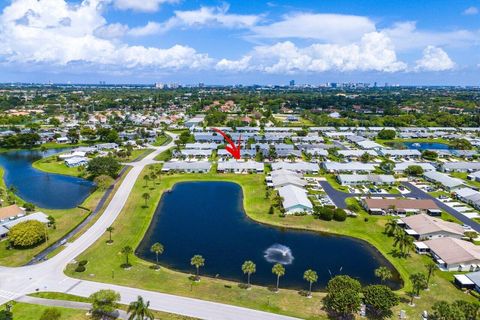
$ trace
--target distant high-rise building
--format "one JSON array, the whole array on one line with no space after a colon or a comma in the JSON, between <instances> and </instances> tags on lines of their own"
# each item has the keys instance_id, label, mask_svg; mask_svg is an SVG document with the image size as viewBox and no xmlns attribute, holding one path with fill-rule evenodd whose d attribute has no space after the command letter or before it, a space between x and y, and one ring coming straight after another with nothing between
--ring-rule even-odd
<instances>
[{"instance_id":1,"label":"distant high-rise building","mask_svg":"<svg viewBox=\"0 0 480 320\"><path fill-rule=\"evenodd\" d=\"M289 82L289 86L293 87L294 85L295 87L295 80L290 80Z\"/></svg>"},{"instance_id":2,"label":"distant high-rise building","mask_svg":"<svg viewBox=\"0 0 480 320\"><path fill-rule=\"evenodd\" d=\"M165 84L163 83L155 83L155 88L159 89L163 89L165 88Z\"/></svg>"},{"instance_id":3,"label":"distant high-rise building","mask_svg":"<svg viewBox=\"0 0 480 320\"><path fill-rule=\"evenodd\" d=\"M199 88L201 88L205 87L205 84L202 82L201 81L198 85Z\"/></svg>"}]
</instances>

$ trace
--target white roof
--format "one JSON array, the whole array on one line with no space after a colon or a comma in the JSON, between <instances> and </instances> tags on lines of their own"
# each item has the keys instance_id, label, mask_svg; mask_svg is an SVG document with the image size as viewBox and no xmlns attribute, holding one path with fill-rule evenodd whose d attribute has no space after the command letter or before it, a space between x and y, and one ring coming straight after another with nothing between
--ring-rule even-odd
<instances>
[{"instance_id":1,"label":"white roof","mask_svg":"<svg viewBox=\"0 0 480 320\"><path fill-rule=\"evenodd\" d=\"M425 172L428 171L433 171L436 169L435 168L432 164L424 162L400 162L395 165L394 171L403 171L410 166L420 166Z\"/></svg>"},{"instance_id":2,"label":"white roof","mask_svg":"<svg viewBox=\"0 0 480 320\"><path fill-rule=\"evenodd\" d=\"M430 172L425 172L424 175L426 178L437 182L448 188L453 188L459 186L464 185L464 181L460 179L451 177L446 174L440 172L434 171L428 171Z\"/></svg>"},{"instance_id":3,"label":"white roof","mask_svg":"<svg viewBox=\"0 0 480 320\"><path fill-rule=\"evenodd\" d=\"M382 145L379 144L373 141L369 140L365 140L357 142L356 143L356 144L365 149L371 149L382 148Z\"/></svg>"},{"instance_id":4,"label":"white roof","mask_svg":"<svg viewBox=\"0 0 480 320\"><path fill-rule=\"evenodd\" d=\"M264 164L260 162L250 161L239 161L232 159L231 159L227 161L222 161L218 162L218 170L250 170L263 171L264 169Z\"/></svg>"},{"instance_id":5,"label":"white roof","mask_svg":"<svg viewBox=\"0 0 480 320\"><path fill-rule=\"evenodd\" d=\"M331 171L374 171L375 169L375 164L371 163L353 162L344 163L336 162L323 162L323 164L326 170Z\"/></svg>"},{"instance_id":6,"label":"white roof","mask_svg":"<svg viewBox=\"0 0 480 320\"><path fill-rule=\"evenodd\" d=\"M276 162L272 163L272 169L275 170L284 169L299 172L303 172L310 171L315 172L319 171L319 169L318 164L314 163L304 162L289 162L279 161L281 162Z\"/></svg>"},{"instance_id":7,"label":"white roof","mask_svg":"<svg viewBox=\"0 0 480 320\"><path fill-rule=\"evenodd\" d=\"M197 161L193 162L181 161L169 161L164 164L162 170L202 170L209 171L211 167L211 163L207 161Z\"/></svg>"},{"instance_id":8,"label":"white roof","mask_svg":"<svg viewBox=\"0 0 480 320\"><path fill-rule=\"evenodd\" d=\"M446 162L442 165L445 170L472 170L472 171L476 170L480 170L480 162L462 162L458 161L460 162Z\"/></svg>"},{"instance_id":9,"label":"white roof","mask_svg":"<svg viewBox=\"0 0 480 320\"><path fill-rule=\"evenodd\" d=\"M30 214L3 224L4 228L10 229L15 225L19 223L27 221L34 220L38 221L42 223L48 223L48 217L45 213L41 212L36 212L31 214Z\"/></svg>"},{"instance_id":10,"label":"white roof","mask_svg":"<svg viewBox=\"0 0 480 320\"><path fill-rule=\"evenodd\" d=\"M283 206L287 211L291 208L298 206L302 206L311 209L314 207L308 198L306 190L302 188L291 185L287 185L279 189L279 193L281 197L285 200L283 202Z\"/></svg>"}]
</instances>

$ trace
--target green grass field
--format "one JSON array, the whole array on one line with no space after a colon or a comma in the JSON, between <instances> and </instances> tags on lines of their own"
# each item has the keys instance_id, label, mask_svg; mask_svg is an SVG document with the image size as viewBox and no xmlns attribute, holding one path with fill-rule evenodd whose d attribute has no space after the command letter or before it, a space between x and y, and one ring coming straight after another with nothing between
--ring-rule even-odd
<instances>
[{"instance_id":1,"label":"green grass field","mask_svg":"<svg viewBox=\"0 0 480 320\"><path fill-rule=\"evenodd\" d=\"M138 180L121 215L114 224L116 230L113 236L115 243L110 246L106 246L107 234L78 258L94 262L89 264L85 273L75 273L72 266L66 270L67 275L96 281L109 282L221 302L305 318L322 319L325 315L321 308L321 298L325 294L320 292L315 293L314 299L304 299L295 291L282 289L280 294L273 294L265 288L254 286L251 291L242 290L234 283L218 279L204 279L199 283L192 283L185 274L164 268L157 272L150 269L151 263L132 256L133 268L127 271L121 268L124 258L120 253L122 246L129 245L134 248L138 245L149 225L152 216L163 191L170 189L175 183L185 181L232 181L241 185L244 193L244 206L249 217L258 222L284 227L332 233L355 237L373 244L397 269L405 282L404 288L398 291L403 303L396 310L404 309L411 318L418 317L423 310L430 308L435 301L459 299L475 300L452 285L453 274L437 272L429 291L421 293L423 298L416 300L416 306L412 308L407 305L408 298L406 293L411 287L408 275L418 272L425 272L425 263L431 258L412 253L408 259L395 257L392 250L393 239L386 236L383 232L388 217L369 216L362 211L357 218L349 218L346 222L324 221L315 219L311 216L289 216L282 218L276 214L272 215L267 214L271 201L265 197L264 175L204 174L183 174L181 175L164 175L154 186L144 187L143 179ZM152 195L148 208L142 208L143 202L140 195L147 190ZM116 278L112 280L112 270Z\"/></svg>"},{"instance_id":2,"label":"green grass field","mask_svg":"<svg viewBox=\"0 0 480 320\"><path fill-rule=\"evenodd\" d=\"M24 320L38 320L42 314L46 309L53 308L45 306L25 303L12 302L12 307L13 319ZM61 315L60 320L87 320L92 318L86 315L87 311L83 310L73 309L68 308L54 307L54 309L58 310Z\"/></svg>"}]
</instances>

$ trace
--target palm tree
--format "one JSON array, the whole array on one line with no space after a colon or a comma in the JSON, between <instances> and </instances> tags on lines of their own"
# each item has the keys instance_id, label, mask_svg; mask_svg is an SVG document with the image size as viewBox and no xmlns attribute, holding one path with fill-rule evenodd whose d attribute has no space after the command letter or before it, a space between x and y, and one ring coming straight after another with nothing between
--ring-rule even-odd
<instances>
[{"instance_id":1,"label":"palm tree","mask_svg":"<svg viewBox=\"0 0 480 320\"><path fill-rule=\"evenodd\" d=\"M303 275L304 280L305 280L309 282L309 290L308 295L310 298L311 294L312 284L318 280L318 276L316 272L313 270L309 269L304 272L304 277Z\"/></svg>"},{"instance_id":2,"label":"palm tree","mask_svg":"<svg viewBox=\"0 0 480 320\"><path fill-rule=\"evenodd\" d=\"M159 263L158 260L159 255L163 253L164 249L164 247L161 243L157 242L151 246L150 251L156 255L156 267L158 268Z\"/></svg>"},{"instance_id":3,"label":"palm tree","mask_svg":"<svg viewBox=\"0 0 480 320\"><path fill-rule=\"evenodd\" d=\"M420 293L420 291L426 289L428 285L427 282L427 277L422 273L416 273L410 275L410 281L411 279L414 295L418 297ZM412 298L411 304L413 303L413 299Z\"/></svg>"},{"instance_id":4,"label":"palm tree","mask_svg":"<svg viewBox=\"0 0 480 320\"><path fill-rule=\"evenodd\" d=\"M272 268L272 273L276 275L277 276L276 287L276 291L280 290L279 289L279 281L280 277L284 275L285 273L285 269L283 265L279 263L276 263Z\"/></svg>"},{"instance_id":5,"label":"palm tree","mask_svg":"<svg viewBox=\"0 0 480 320\"><path fill-rule=\"evenodd\" d=\"M142 297L138 295L137 301L131 302L128 307L127 311L129 315L128 320L144 320L146 319L151 320L155 319L153 313L149 310L149 306L150 302L148 301L145 303Z\"/></svg>"},{"instance_id":6,"label":"palm tree","mask_svg":"<svg viewBox=\"0 0 480 320\"><path fill-rule=\"evenodd\" d=\"M244 274L247 274L247 286L250 287L250 280L251 274L255 273L256 271L256 267L255 263L249 260L246 260L242 265L242 270Z\"/></svg>"},{"instance_id":7,"label":"palm tree","mask_svg":"<svg viewBox=\"0 0 480 320\"><path fill-rule=\"evenodd\" d=\"M394 246L396 247L398 246L400 251L403 256L406 256L409 252L409 251L413 246L414 238L410 236L403 232L402 232L395 234L394 242Z\"/></svg>"},{"instance_id":8,"label":"palm tree","mask_svg":"<svg viewBox=\"0 0 480 320\"><path fill-rule=\"evenodd\" d=\"M142 197L145 201L145 207L147 206L147 202L150 198L150 194L146 192L142 194Z\"/></svg>"},{"instance_id":9,"label":"palm tree","mask_svg":"<svg viewBox=\"0 0 480 320\"><path fill-rule=\"evenodd\" d=\"M393 275L392 276L392 272L387 268L388 267L382 266L376 269L375 270L375 276L379 278L380 278L382 283L389 279L391 279Z\"/></svg>"},{"instance_id":10,"label":"palm tree","mask_svg":"<svg viewBox=\"0 0 480 320\"><path fill-rule=\"evenodd\" d=\"M432 277L433 279L435 272L437 268L437 264L434 261L430 261L426 263L425 266L427 270L427 288L428 290L429 283Z\"/></svg>"},{"instance_id":11,"label":"palm tree","mask_svg":"<svg viewBox=\"0 0 480 320\"><path fill-rule=\"evenodd\" d=\"M109 232L109 238L108 243L112 243L113 242L112 237L112 232L116 229L112 226L108 226L110 227L106 228L106 231Z\"/></svg>"},{"instance_id":12,"label":"palm tree","mask_svg":"<svg viewBox=\"0 0 480 320\"><path fill-rule=\"evenodd\" d=\"M191 259L191 265L195 266L196 270L196 275L198 279L199 276L199 268L205 265L205 259L200 255L194 255Z\"/></svg>"},{"instance_id":13,"label":"palm tree","mask_svg":"<svg viewBox=\"0 0 480 320\"><path fill-rule=\"evenodd\" d=\"M396 234L399 230L400 228L396 220L394 219L390 219L385 225L385 233L390 236L392 236Z\"/></svg>"},{"instance_id":14,"label":"palm tree","mask_svg":"<svg viewBox=\"0 0 480 320\"><path fill-rule=\"evenodd\" d=\"M129 255L133 253L133 249L129 246L126 246L122 248L121 252L124 256L125 254L126 261L125 266L130 266L129 261Z\"/></svg>"},{"instance_id":15,"label":"palm tree","mask_svg":"<svg viewBox=\"0 0 480 320\"><path fill-rule=\"evenodd\" d=\"M150 177L148 175L144 175L143 178L143 179L145 182L145 186L149 185L148 184L149 179L150 181Z\"/></svg>"}]
</instances>

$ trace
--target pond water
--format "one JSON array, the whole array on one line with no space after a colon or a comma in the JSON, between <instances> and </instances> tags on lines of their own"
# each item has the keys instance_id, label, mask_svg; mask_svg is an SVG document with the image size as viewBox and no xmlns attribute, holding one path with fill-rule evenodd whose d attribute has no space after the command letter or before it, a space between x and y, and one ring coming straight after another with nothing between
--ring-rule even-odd
<instances>
[{"instance_id":1,"label":"pond water","mask_svg":"<svg viewBox=\"0 0 480 320\"><path fill-rule=\"evenodd\" d=\"M243 282L247 278L240 269L244 260L251 260L256 263L256 273L252 275L252 283L273 287L276 278L271 271L273 264L277 262L284 264L286 272L279 282L281 286L295 289L306 288L307 283L303 279L303 272L308 269L316 270L319 278L315 289L324 288L331 276L345 274L358 279L365 285L380 282L374 275L374 270L383 265L389 267L395 276L388 284L391 288L400 288L400 283L398 274L387 260L374 248L365 242L352 238L272 227L254 222L247 217L243 210L243 194L240 185L228 182L183 182L175 185L171 191L164 194L157 208L149 228L135 254L144 259L155 261L155 255L150 252L151 245L156 242L162 243L166 249L160 257L161 264L180 271L195 272L189 261L193 255L200 254L206 259L200 274Z\"/></svg>"},{"instance_id":2,"label":"pond water","mask_svg":"<svg viewBox=\"0 0 480 320\"><path fill-rule=\"evenodd\" d=\"M435 142L434 143L420 142L405 142L404 145L405 145L407 149L427 150L435 150L433 149L440 150L446 150L450 149L449 145L443 143L439 143Z\"/></svg>"},{"instance_id":3,"label":"pond water","mask_svg":"<svg viewBox=\"0 0 480 320\"><path fill-rule=\"evenodd\" d=\"M69 149L50 149L44 152L37 150L17 150L0 153L0 164L4 169L4 177L7 187L15 186L16 194L24 200L32 203L41 208L54 209L64 209L73 208L81 204L94 188L93 182L84 179L63 175L47 173L33 168L31 163L43 158Z\"/></svg>"}]
</instances>

